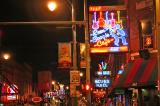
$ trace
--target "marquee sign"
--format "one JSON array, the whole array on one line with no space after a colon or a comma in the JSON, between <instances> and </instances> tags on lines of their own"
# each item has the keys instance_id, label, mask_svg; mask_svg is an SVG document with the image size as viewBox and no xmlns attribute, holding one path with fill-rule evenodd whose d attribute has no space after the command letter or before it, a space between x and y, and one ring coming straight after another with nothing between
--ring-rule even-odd
<instances>
[{"instance_id":1,"label":"marquee sign","mask_svg":"<svg viewBox=\"0 0 160 106\"><path fill-rule=\"evenodd\" d=\"M90 24L90 39L91 53L98 53L115 52L124 52L128 51L128 36L126 30L126 25L125 21L126 21L124 18L122 19L120 11L91 11Z\"/></svg>"}]
</instances>

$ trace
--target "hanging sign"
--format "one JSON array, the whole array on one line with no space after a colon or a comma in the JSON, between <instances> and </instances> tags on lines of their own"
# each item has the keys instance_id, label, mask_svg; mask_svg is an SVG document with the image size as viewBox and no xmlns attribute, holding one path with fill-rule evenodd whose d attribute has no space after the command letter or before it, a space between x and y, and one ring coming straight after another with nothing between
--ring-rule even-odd
<instances>
[{"instance_id":1,"label":"hanging sign","mask_svg":"<svg viewBox=\"0 0 160 106\"><path fill-rule=\"evenodd\" d=\"M86 63L87 65L86 58L86 48L85 43L80 43L80 67L82 68L86 68Z\"/></svg>"},{"instance_id":2,"label":"hanging sign","mask_svg":"<svg viewBox=\"0 0 160 106\"><path fill-rule=\"evenodd\" d=\"M72 64L71 59L72 59L71 56L71 43L58 43L58 63L60 68L70 68L71 66L71 62Z\"/></svg>"}]
</instances>

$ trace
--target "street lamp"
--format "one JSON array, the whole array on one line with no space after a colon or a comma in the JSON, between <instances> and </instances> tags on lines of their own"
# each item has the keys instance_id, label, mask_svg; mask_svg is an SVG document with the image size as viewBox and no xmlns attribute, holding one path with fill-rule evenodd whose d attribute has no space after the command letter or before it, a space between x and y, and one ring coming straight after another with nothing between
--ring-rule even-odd
<instances>
[{"instance_id":1,"label":"street lamp","mask_svg":"<svg viewBox=\"0 0 160 106\"><path fill-rule=\"evenodd\" d=\"M80 77L83 77L83 73L81 71L80 73Z\"/></svg>"},{"instance_id":2,"label":"street lamp","mask_svg":"<svg viewBox=\"0 0 160 106\"><path fill-rule=\"evenodd\" d=\"M3 59L5 60L9 60L11 56L10 55L9 53L6 53L2 54Z\"/></svg>"},{"instance_id":3,"label":"street lamp","mask_svg":"<svg viewBox=\"0 0 160 106\"><path fill-rule=\"evenodd\" d=\"M55 85L55 81L52 81L52 85Z\"/></svg>"},{"instance_id":4,"label":"street lamp","mask_svg":"<svg viewBox=\"0 0 160 106\"><path fill-rule=\"evenodd\" d=\"M52 1L48 1L47 6L50 11L54 11L56 8L57 7L56 2Z\"/></svg>"},{"instance_id":5,"label":"street lamp","mask_svg":"<svg viewBox=\"0 0 160 106\"><path fill-rule=\"evenodd\" d=\"M69 86L66 86L66 90L69 90Z\"/></svg>"},{"instance_id":6,"label":"street lamp","mask_svg":"<svg viewBox=\"0 0 160 106\"><path fill-rule=\"evenodd\" d=\"M56 82L54 81L51 82L53 88L51 89L54 90L55 90L55 86Z\"/></svg>"}]
</instances>

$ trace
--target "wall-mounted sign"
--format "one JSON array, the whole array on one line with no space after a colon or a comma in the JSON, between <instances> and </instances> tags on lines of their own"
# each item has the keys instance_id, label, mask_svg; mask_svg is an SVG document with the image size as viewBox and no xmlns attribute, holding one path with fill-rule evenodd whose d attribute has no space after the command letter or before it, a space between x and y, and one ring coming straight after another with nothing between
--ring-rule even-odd
<instances>
[{"instance_id":1,"label":"wall-mounted sign","mask_svg":"<svg viewBox=\"0 0 160 106\"><path fill-rule=\"evenodd\" d=\"M101 87L99 88L103 87L101 88L108 87L109 86L111 82L110 79L95 79L94 82L96 87Z\"/></svg>"},{"instance_id":2,"label":"wall-mounted sign","mask_svg":"<svg viewBox=\"0 0 160 106\"><path fill-rule=\"evenodd\" d=\"M128 36L126 30L126 20L125 18L121 16L121 11L109 11L105 10L107 11L93 11L89 12L91 13L90 17L91 15L89 22L90 20L90 39L91 53L97 53L114 52L127 52L128 50ZM100 6L99 7L100 9Z\"/></svg>"}]
</instances>

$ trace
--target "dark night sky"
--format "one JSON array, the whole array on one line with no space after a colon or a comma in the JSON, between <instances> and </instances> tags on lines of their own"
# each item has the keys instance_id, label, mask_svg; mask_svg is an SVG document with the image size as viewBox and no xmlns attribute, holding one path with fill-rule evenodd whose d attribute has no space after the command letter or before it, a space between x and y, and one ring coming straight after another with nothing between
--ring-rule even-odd
<instances>
[{"instance_id":1,"label":"dark night sky","mask_svg":"<svg viewBox=\"0 0 160 106\"><path fill-rule=\"evenodd\" d=\"M12 50L16 52L16 58L21 61L25 61L33 63L45 63L51 61L55 61L57 58L56 54L57 46L57 42L68 42L72 40L72 33L70 28L70 30L66 29L58 29L58 31L54 25L50 26L44 25L46 26L20 25L15 25L13 26L0 26L1 29L3 33L2 44L3 46L10 47ZM63 11L67 8L65 5L60 5L62 8L56 10L56 11L52 12L48 11L47 7L46 6L46 0L2 0L0 4L0 21L41 21L70 20L71 18L71 13L67 11ZM39 60L41 59L42 61Z\"/></svg>"}]
</instances>

